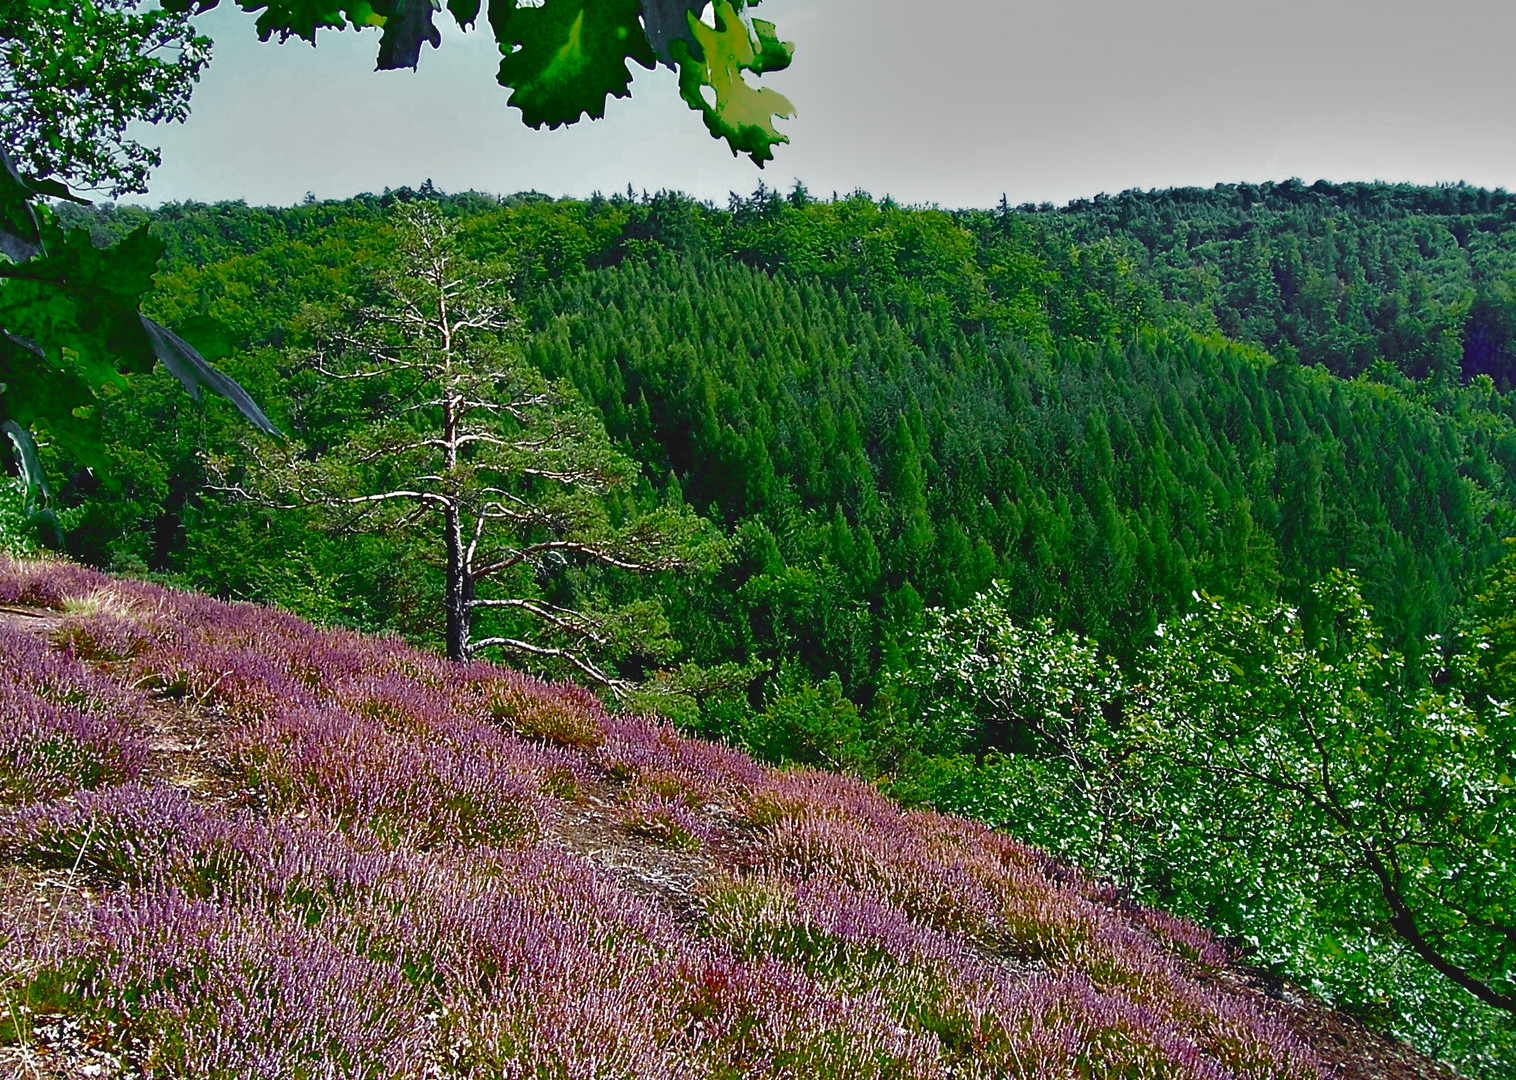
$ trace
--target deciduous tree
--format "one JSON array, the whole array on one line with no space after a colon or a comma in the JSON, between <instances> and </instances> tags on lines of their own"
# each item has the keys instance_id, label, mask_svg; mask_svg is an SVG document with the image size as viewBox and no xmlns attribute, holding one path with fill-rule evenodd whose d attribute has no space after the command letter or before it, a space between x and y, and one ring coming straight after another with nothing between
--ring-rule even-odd
<instances>
[{"instance_id":1,"label":"deciduous tree","mask_svg":"<svg viewBox=\"0 0 1516 1080\"><path fill-rule=\"evenodd\" d=\"M940 614L919 640L907 683L936 730L965 730L969 747L987 724L1024 733L989 740L1013 750L961 784L956 803L1117 875L1138 892L1260 943L1266 956L1317 965L1316 976L1400 946L1437 974L1492 1008L1515 1014L1516 786L1512 779L1513 715L1507 702L1476 699L1481 657L1510 645L1496 624L1432 684L1412 677L1402 656L1386 647L1352 578L1337 572L1315 589L1317 629L1283 603L1233 604L1200 595L1193 611L1161 627L1125 677L1078 635L1017 627L1007 616L1004 592L992 591L958 614Z\"/></svg>"},{"instance_id":2,"label":"deciduous tree","mask_svg":"<svg viewBox=\"0 0 1516 1080\"><path fill-rule=\"evenodd\" d=\"M149 172L161 162L159 153L126 135L129 123L183 121L188 115L191 91L211 56L211 40L195 32L184 13L146 6L139 0L11 0L0 7L0 142L21 172L112 195L145 191Z\"/></svg>"}]
</instances>

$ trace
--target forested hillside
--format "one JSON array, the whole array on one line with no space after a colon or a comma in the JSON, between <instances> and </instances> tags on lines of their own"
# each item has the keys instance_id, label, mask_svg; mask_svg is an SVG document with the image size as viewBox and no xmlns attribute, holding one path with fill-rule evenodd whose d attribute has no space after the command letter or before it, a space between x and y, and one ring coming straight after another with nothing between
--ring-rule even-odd
<instances>
[{"instance_id":1,"label":"forested hillside","mask_svg":"<svg viewBox=\"0 0 1516 1080\"><path fill-rule=\"evenodd\" d=\"M1510 481L1516 450L1504 404L1493 395L1447 388L1430 394L1398 381L1346 383L1220 339L1147 326L1100 343L1065 338L1051 357L1016 343L951 333L944 342L805 282L697 261L655 271L642 264L601 271L544 293L544 327L532 353L543 369L571 376L659 476L671 471L688 499L736 527L749 522L756 569L774 632L799 635L850 609L862 623L842 624L804 650L862 688L878 658L864 647L909 622L920 602L955 607L996 578L1010 581L1021 615L1043 615L1114 642L1147 630L1199 588L1238 596L1293 595L1332 566L1358 567L1378 607L1407 641L1439 628L1511 525Z\"/></svg>"},{"instance_id":2,"label":"forested hillside","mask_svg":"<svg viewBox=\"0 0 1516 1080\"><path fill-rule=\"evenodd\" d=\"M1489 374L1503 392L1516 380L1512 293L1516 272L1509 236L1516 214L1516 196L1477 188L1287 182L1129 193L1075 202L1063 208L1023 207L1020 212L1079 243L1114 242L1137 262L1141 275L1194 322L1275 351L1287 346L1304 363L1319 364L1340 375L1355 375L1384 362L1413 377Z\"/></svg>"},{"instance_id":3,"label":"forested hillside","mask_svg":"<svg viewBox=\"0 0 1516 1080\"><path fill-rule=\"evenodd\" d=\"M112 236L147 221L169 246L151 312L226 367L288 436L282 445L251 439L220 402L189 402L167 381L138 380L103 409L119 469L107 484L54 455L60 523L69 552L85 560L440 648L445 570L417 516L322 515L297 499L249 496L276 453L297 473L345 455L389 484L376 424L434 408L405 378L342 382L331 365L395 294L398 208L428 205L449 223L459 267L513 293L516 319L498 343L555 412L543 430L584 432L604 477L572 498L551 488L564 469L532 460L511 475L491 513L522 524L509 581L478 584L477 635L513 664L554 677L591 675L627 712L651 711L769 759L860 772L905 799L962 811L1097 869L1145 902L1185 913L1244 943L1252 958L1482 1076L1504 1075L1516 1059L1509 1009L1513 956L1501 912L1516 877L1512 635L1516 561L1498 562L1516 529L1516 202L1499 191L1285 184L1120 195L1071 205L949 213L870 199L759 191L722 209L670 194L580 201L403 191L277 210L231 205L68 211L69 221ZM640 521L698 523L701 559L648 558ZM574 561L596 536L630 538L633 557ZM1238 758L1217 772L1212 746Z\"/></svg>"},{"instance_id":4,"label":"forested hillside","mask_svg":"<svg viewBox=\"0 0 1516 1080\"><path fill-rule=\"evenodd\" d=\"M850 698L867 705L884 661L926 604L956 607L994 579L1010 581L1019 610L1097 636L1120 651L1199 589L1234 596L1307 598L1307 586L1333 567L1355 568L1376 611L1402 645L1449 628L1471 585L1512 531L1513 406L1488 383L1461 384L1456 365L1421 383L1427 349L1450 350L1516 242L1502 232L1503 195L1388 189L1334 202L1307 190L1250 208L1247 194L1210 193L1176 226L1186 196L1129 196L1063 212L942 213L853 198L827 203L763 192L721 211L672 196L577 203L451 197L474 250L512 259L527 356L548 375L570 378L644 470L643 500L678 496L732 532L737 548L720 588L664 597L689 659L799 661L813 680L836 672ZM280 354L308 342L312 307L330 313L365 289L364 264L384 243L387 197L281 210L180 206L155 215L172 260L156 302L166 320L224 326L233 369L299 430L299 390L283 381ZM128 499L90 506L72 542L86 556L190 574L205 587L291 602L295 585L250 578L275 572L269 560L226 557L216 538L235 526L201 491L195 451L222 436L181 427L172 449L140 411L170 410L199 426L199 411L168 397L123 407L118 431L144 465ZM393 598L426 583L392 583L383 602L368 588L327 590L327 601L361 624L424 633ZM1260 242L1267 220L1293 255L1261 263L1273 285L1244 296L1239 244ZM305 544L305 590L323 591L316 579L394 572ZM1409 337L1407 319L1424 328L1416 348L1374 345L1378 368L1328 346L1347 332ZM1139 239L1188 232L1195 238L1184 275L1139 247ZM1306 279L1345 282L1335 309L1285 313ZM100 216L96 228L123 227L135 211ZM1178 276L1210 288L1201 300L1183 295ZM1280 344L1283 326L1301 340L1294 351ZM1371 368L1351 382L1327 374Z\"/></svg>"}]
</instances>

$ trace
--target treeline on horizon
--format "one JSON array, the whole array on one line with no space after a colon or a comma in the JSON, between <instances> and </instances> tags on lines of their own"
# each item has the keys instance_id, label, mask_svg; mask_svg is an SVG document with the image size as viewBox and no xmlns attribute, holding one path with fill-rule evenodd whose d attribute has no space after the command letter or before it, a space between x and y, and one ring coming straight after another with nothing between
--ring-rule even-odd
<instances>
[{"instance_id":1,"label":"treeline on horizon","mask_svg":"<svg viewBox=\"0 0 1516 1080\"><path fill-rule=\"evenodd\" d=\"M1504 238L1516 216L1516 195L1463 185L1431 187L1374 183L1289 182L1141 192L1077 201L1064 208L1022 207L1021 212L1048 223L1082 244L1106 238L1121 241L1165 299L1189 310L1191 320L1278 353L1285 352L1343 375L1355 375L1382 361L1413 377L1489 374L1504 393L1516 379L1510 268Z\"/></svg>"}]
</instances>

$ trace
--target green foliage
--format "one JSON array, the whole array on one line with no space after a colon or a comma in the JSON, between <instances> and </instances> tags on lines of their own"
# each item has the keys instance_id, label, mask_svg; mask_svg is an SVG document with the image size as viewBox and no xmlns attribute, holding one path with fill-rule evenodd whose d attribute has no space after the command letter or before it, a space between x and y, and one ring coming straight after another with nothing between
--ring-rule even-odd
<instances>
[{"instance_id":1,"label":"green foliage","mask_svg":"<svg viewBox=\"0 0 1516 1080\"><path fill-rule=\"evenodd\" d=\"M523 121L533 127L573 124L584 114L595 120L604 116L606 97L628 97L631 75L625 63L631 59L651 69L657 60L638 23L639 0L583 0L577 3L555 3L537 7L519 7L507 21L507 36L499 38L502 56L498 81L514 89L508 103L521 110Z\"/></svg>"},{"instance_id":2,"label":"green foliage","mask_svg":"<svg viewBox=\"0 0 1516 1080\"><path fill-rule=\"evenodd\" d=\"M772 146L789 140L774 127L773 117L793 117L794 109L786 97L768 88L753 88L743 77L744 70L759 75L788 67L794 46L776 39L774 24L755 19L749 24L727 0L722 0L714 6L714 29L690 15L690 23L697 49L676 41L672 50L678 59L680 94L690 107L701 112L712 135L726 139L735 154L747 152L758 165L773 157ZM708 102L702 92L709 87L714 102Z\"/></svg>"},{"instance_id":3,"label":"green foliage","mask_svg":"<svg viewBox=\"0 0 1516 1080\"><path fill-rule=\"evenodd\" d=\"M606 98L630 96L630 61L650 69L660 62L678 71L680 94L691 108L700 112L713 136L726 139L734 154L747 153L759 167L773 156L773 146L789 140L773 126L773 116L792 116L794 107L776 91L751 87L742 72L758 75L788 67L793 46L778 40L773 24L748 17L746 8L758 0L724 0L716 6L713 27L698 18L705 5L678 0L544 0L540 3L489 0L486 17L502 57L497 82L513 91L507 102L521 111L523 121L532 127L553 127L605 116ZM423 42L440 48L441 36L433 21L440 7L429 0L236 0L245 11L260 11L257 26L261 38L298 36L315 44L320 29L382 27L377 67L382 70L417 66ZM449 0L447 8L464 32L477 24L481 0ZM179 13L216 7L220 0L165 0L165 9Z\"/></svg>"},{"instance_id":4,"label":"green foliage","mask_svg":"<svg viewBox=\"0 0 1516 1080\"><path fill-rule=\"evenodd\" d=\"M507 650L520 664L584 676L618 693L629 689L617 666L670 660L679 650L659 602L649 595L619 595L615 576L713 569L725 545L678 499L641 507L614 500L635 475L636 465L612 446L602 425L564 384L553 385L521 358L512 340L510 304L494 268L463 258L453 226L424 204L403 208L394 216L390 251L367 286L375 302L332 317L309 310L304 321L310 342L285 348L277 360L298 392L293 441L211 460L221 490L279 510L299 511L335 536L358 534L409 537L441 570L445 594L430 622L442 628L448 656L463 660L486 648Z\"/></svg>"},{"instance_id":5,"label":"green foliage","mask_svg":"<svg viewBox=\"0 0 1516 1080\"><path fill-rule=\"evenodd\" d=\"M0 9L0 123L0 142L24 171L84 188L106 190L111 196L144 191L149 170L160 163L159 153L125 136L129 123L182 121L187 117L190 92L210 57L210 39L196 35L182 12L143 8L137 0L12 0Z\"/></svg>"},{"instance_id":6,"label":"green foliage","mask_svg":"<svg viewBox=\"0 0 1516 1080\"><path fill-rule=\"evenodd\" d=\"M1228 344L1167 331L1095 348L1068 340L1054 361L1023 353L1009 342L907 326L893 313L850 306L873 280L847 281L835 299L813 279L771 278L724 262L621 266L557 285L543 297L537 356L545 370L565 373L598 403L609 426L660 473L672 468L689 502L718 506L728 523L761 519L786 570L766 557L741 595L778 653L790 645L816 660L815 675L838 671L851 693L867 695L869 659L854 667L855 639L874 655L913 608L904 586L930 603L958 604L997 576L1011 581L1022 617L1044 615L1116 644L1147 629L1197 586L1304 597L1306 585L1334 565L1356 565L1402 640L1446 628L1466 577L1488 563L1510 514L1508 421L1497 413L1469 428L1411 393L1369 383L1341 384ZM1464 454L1483 455L1492 467L1462 472ZM1334 492L1330 514L1320 492Z\"/></svg>"},{"instance_id":7,"label":"green foliage","mask_svg":"<svg viewBox=\"0 0 1516 1080\"><path fill-rule=\"evenodd\" d=\"M33 554L35 542L33 523L35 511L29 486L23 479L8 479L0 484L0 555L21 557Z\"/></svg>"},{"instance_id":8,"label":"green foliage","mask_svg":"<svg viewBox=\"0 0 1516 1080\"><path fill-rule=\"evenodd\" d=\"M661 61L671 66L676 63L671 50L675 41L683 41L698 56L699 49L692 27L692 20L702 14L707 0L643 0L643 14L648 40L653 50Z\"/></svg>"},{"instance_id":9,"label":"green foliage","mask_svg":"<svg viewBox=\"0 0 1516 1080\"><path fill-rule=\"evenodd\" d=\"M1412 377L1490 375L1503 391L1516 384L1516 321L1512 320L1511 289L1516 269L1507 235L1516 216L1516 201L1507 193L1459 185L1432 188L1376 183L1289 182L1126 193L1075 202L1062 209L1023 207L1020 211L1079 244L1114 243L1188 322L1348 376L1385 364Z\"/></svg>"},{"instance_id":10,"label":"green foliage","mask_svg":"<svg viewBox=\"0 0 1516 1080\"><path fill-rule=\"evenodd\" d=\"M211 366L182 338L138 312L141 299L150 289L163 246L143 225L112 246L97 248L86 229L65 230L45 207L34 204L39 196L66 190L54 182L23 178L0 149L0 249L9 261L0 263L0 425L15 450L20 473L26 481L28 514L37 517L36 497L47 495L34 435L42 431L84 464L97 468L107 462L97 404L102 395L124 389L127 374L144 374L160 359L196 399L201 385L208 385L233 401L248 419L271 434L275 429L241 387Z\"/></svg>"},{"instance_id":11,"label":"green foliage","mask_svg":"<svg viewBox=\"0 0 1516 1080\"><path fill-rule=\"evenodd\" d=\"M629 712L661 716L687 730L702 730L713 738L736 742L742 740L742 725L750 714L746 697L748 688L764 669L757 662L744 665L724 663L706 669L695 663L682 663L676 667L657 670L623 696L622 705Z\"/></svg>"},{"instance_id":12,"label":"green foliage","mask_svg":"<svg viewBox=\"0 0 1516 1080\"><path fill-rule=\"evenodd\" d=\"M402 5L391 0L381 0L377 5L366 0L237 0L239 6L248 12L261 11L256 24L260 38L267 42L276 32L282 42L294 35L315 44L318 29L340 29L349 24L356 28L383 26L388 15L394 15ZM172 0L166 7L170 10L187 11L193 7L199 14L216 6L219 0Z\"/></svg>"},{"instance_id":13,"label":"green foliage","mask_svg":"<svg viewBox=\"0 0 1516 1080\"><path fill-rule=\"evenodd\" d=\"M1408 682L1402 657L1386 650L1353 583L1336 578L1318 589L1325 608L1333 617L1316 644L1287 610L1245 608L1212 602L1171 629L1145 672L1153 702L1135 724L1135 733L1202 824L1195 837L1247 836L1251 859L1270 867L1265 889L1273 893L1275 879L1301 877L1301 891L1314 886L1316 907L1341 923L1341 936L1352 940L1359 919L1374 938L1399 937L1414 955L1486 1003L1516 1013L1509 918L1516 881L1516 790L1508 776L1515 728L1508 708L1496 707L1479 716L1462 691L1469 674L1456 659L1452 685L1427 687Z\"/></svg>"},{"instance_id":14,"label":"green foliage","mask_svg":"<svg viewBox=\"0 0 1516 1080\"><path fill-rule=\"evenodd\" d=\"M1516 703L1516 538L1506 540L1507 555L1492 568L1483 591L1477 596L1472 613L1474 626L1470 634L1480 645L1476 654L1482 696L1490 702L1508 708ZM1507 748L1509 758L1516 760L1516 744Z\"/></svg>"},{"instance_id":15,"label":"green foliage","mask_svg":"<svg viewBox=\"0 0 1516 1080\"><path fill-rule=\"evenodd\" d=\"M903 679L926 715L970 733L961 746L1006 746L980 764L962 757L934 761L900 784L900 793L978 816L1115 877L1139 895L1250 944L1258 958L1350 1006L1385 1015L1396 1029L1481 1069L1512 1061L1516 1032L1492 1011L1514 1006L1509 918L1516 871L1516 785L1511 784L1512 714L1503 703L1478 704L1469 690L1490 640L1475 640L1435 686L1414 680L1400 655L1386 647L1351 578L1335 575L1315 589L1319 615L1314 629L1284 604L1229 604L1205 596L1190 613L1162 626L1125 676L1076 635L1015 625L1002 592L987 594L957 614L938 613L917 641ZM994 717L1025 735L985 739L984 716Z\"/></svg>"},{"instance_id":16,"label":"green foliage","mask_svg":"<svg viewBox=\"0 0 1516 1080\"><path fill-rule=\"evenodd\" d=\"M15 333L40 344L53 357L69 353L82 377L92 385L122 384L122 371L140 373L150 369L156 358L136 308L140 298L149 291L163 244L150 237L146 227L139 227L112 248L96 249L85 230L65 231L45 216L40 227L42 253L25 263L0 268L0 275L10 279L0 298L0 316Z\"/></svg>"},{"instance_id":17,"label":"green foliage","mask_svg":"<svg viewBox=\"0 0 1516 1080\"><path fill-rule=\"evenodd\" d=\"M824 767L837 771L858 767L865 758L862 727L857 707L844 696L840 682L835 674L817 686L791 672L780 672L779 687L763 711L750 719L743 741L753 753L768 760Z\"/></svg>"},{"instance_id":18,"label":"green foliage","mask_svg":"<svg viewBox=\"0 0 1516 1080\"><path fill-rule=\"evenodd\" d=\"M621 599L656 598L686 661L704 668L797 661L817 683L836 673L847 697L871 713L880 670L927 605L956 607L1001 578L1022 626L1046 617L1125 656L1198 587L1240 598L1287 598L1313 620L1311 586L1336 566L1352 566L1395 646L1415 656L1425 635L1451 631L1475 582L1516 528L1516 434L1510 400L1485 384L1414 383L1386 371L1346 381L1186 327L1109 240L1071 246L1034 216L916 211L854 195L829 202L762 189L722 210L674 196L582 202L457 196L438 201L470 256L486 261L509 251L522 321L521 358L550 379L569 382L640 472L616 498L643 509L675 496L728 529L736 557L710 589L660 580L616 583ZM128 557L217 591L306 605L313 580L332 581L327 606L368 629L394 629L429 641L419 598L439 586L435 571L398 537L330 546L277 513L251 524L204 492L200 451L236 441L227 418L146 387L104 410L112 444L141 461L140 496L94 507L70 543L97 563ZM153 216L169 254L152 312L174 327L219 322L234 349L228 367L264 400L302 402L311 389L292 379L281 350L309 340L311 319L366 302L363 267L387 248L385 208L420 196L405 191L271 212L236 205L167 207ZM72 212L103 241L128 233L146 214ZM340 446L353 416L340 410L318 418L322 440ZM270 570L290 547L305 552L300 584ZM87 487L73 484L62 495L79 503ZM603 578L562 585L598 589Z\"/></svg>"}]
</instances>

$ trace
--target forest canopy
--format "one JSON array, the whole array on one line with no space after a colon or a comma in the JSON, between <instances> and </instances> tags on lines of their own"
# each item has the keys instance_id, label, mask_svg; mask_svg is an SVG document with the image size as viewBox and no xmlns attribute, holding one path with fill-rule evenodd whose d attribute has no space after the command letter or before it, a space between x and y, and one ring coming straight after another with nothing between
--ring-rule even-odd
<instances>
[{"instance_id":1,"label":"forest canopy","mask_svg":"<svg viewBox=\"0 0 1516 1080\"><path fill-rule=\"evenodd\" d=\"M1127 237L1074 240L1043 213L918 211L858 196L816 202L800 187L786 197L766 189L719 209L674 195L570 201L453 196L440 200L473 256L510 256L526 359L547 378L565 378L598 412L611 436L642 468L634 500L680 499L731 533L737 551L723 586L679 601L686 656L703 661L789 657L818 682L835 672L852 700L870 705L880 668L925 606L957 607L997 578L1010 584L1019 617L1045 617L1106 642L1118 655L1201 588L1240 599L1276 596L1309 606L1310 587L1332 569L1352 568L1392 641L1414 654L1425 635L1447 631L1513 527L1511 401L1490 378L1463 378L1456 359L1431 374L1382 360L1345 379L1284 343L1236 342L1218 331L1222 301L1181 303L1167 296ZM152 215L168 253L151 310L171 326L217 327L230 369L285 423L301 398L279 380L277 351L299 344L318 314L364 296L363 253L387 243L387 205L418 196L408 192L278 210L182 205ZM291 574L304 560L349 584L327 597L359 625L428 633L372 598L431 587L422 579L374 589L372 564L351 565L295 532L264 531L271 552L292 544L293 560L194 553L189 535L237 534L239 514L203 494L200 452L232 438L219 409L187 407L147 387L106 414L126 452L127 431L164 433L126 499L92 503L78 487L74 550L94 560L184 574L219 590L288 601L265 574ZM1320 339L1339 335L1345 317L1390 330L1418 302L1421 323L1477 328L1476 292L1511 271L1512 241L1474 201L1470 212L1406 211L1386 221L1327 213L1332 251L1400 250L1403 296L1376 270L1359 302L1300 314ZM141 210L77 213L103 239L146 220ZM1465 252L1438 262L1378 240L1387 231ZM1484 223L1480 245L1457 247Z\"/></svg>"}]
</instances>

